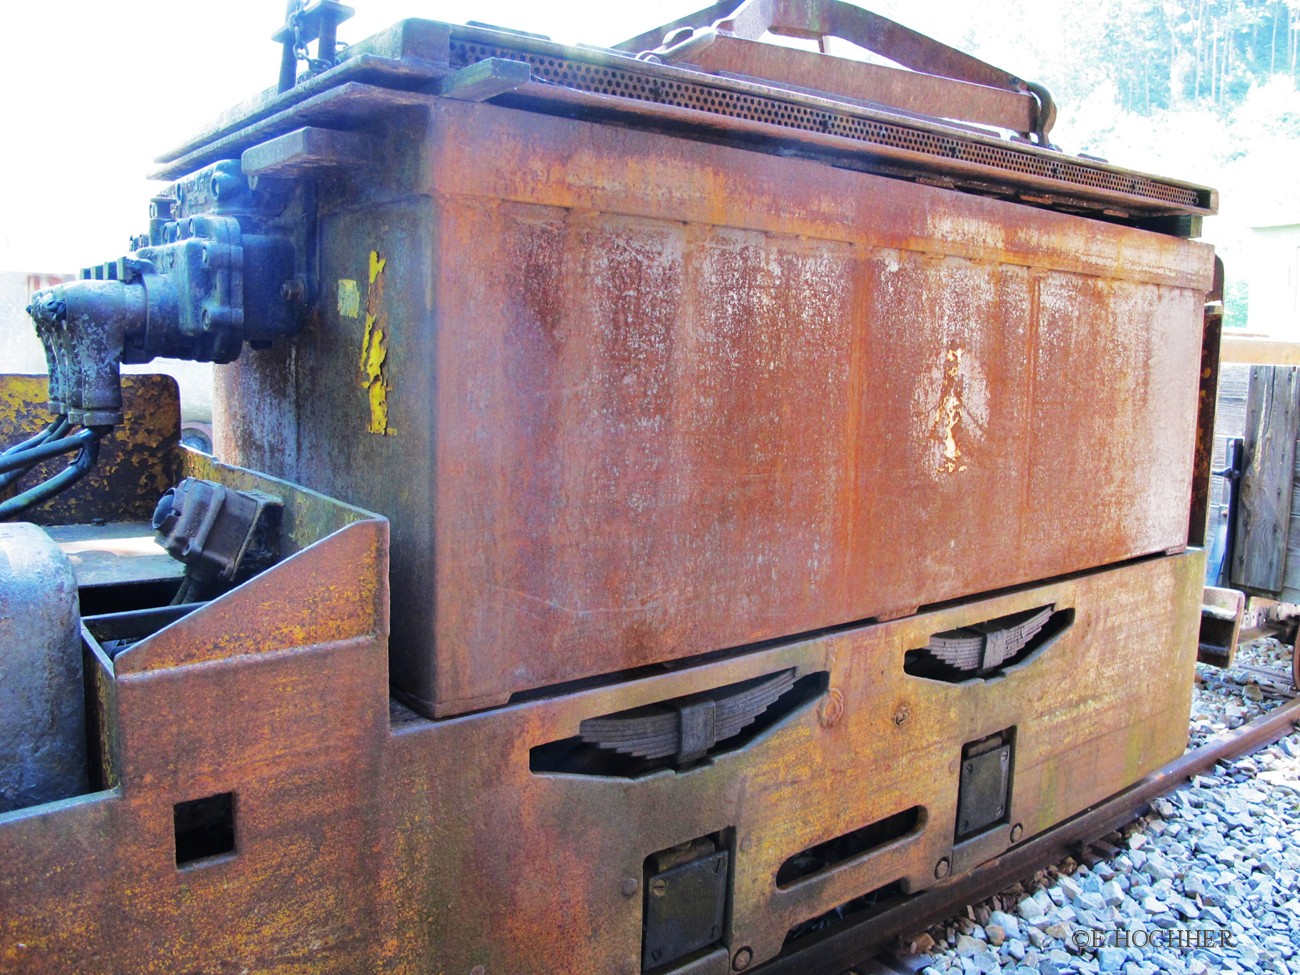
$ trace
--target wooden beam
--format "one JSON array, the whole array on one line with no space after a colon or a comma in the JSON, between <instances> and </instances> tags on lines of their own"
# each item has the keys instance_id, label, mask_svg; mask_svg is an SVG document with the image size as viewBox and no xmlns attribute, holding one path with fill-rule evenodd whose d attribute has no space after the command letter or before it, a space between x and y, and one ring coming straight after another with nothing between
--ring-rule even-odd
<instances>
[{"instance_id":1,"label":"wooden beam","mask_svg":"<svg viewBox=\"0 0 1300 975\"><path fill-rule=\"evenodd\" d=\"M1261 365L1300 366L1300 342L1278 340L1260 337L1233 335L1226 330L1222 336L1220 356L1222 362Z\"/></svg>"},{"instance_id":2,"label":"wooden beam","mask_svg":"<svg viewBox=\"0 0 1300 975\"><path fill-rule=\"evenodd\" d=\"M1251 369L1245 432L1246 463L1241 482L1236 544L1234 549L1231 578L1234 585L1261 595L1278 594L1282 590L1290 524L1296 450L1296 428L1300 415L1300 368L1281 366L1256 366Z\"/></svg>"}]
</instances>

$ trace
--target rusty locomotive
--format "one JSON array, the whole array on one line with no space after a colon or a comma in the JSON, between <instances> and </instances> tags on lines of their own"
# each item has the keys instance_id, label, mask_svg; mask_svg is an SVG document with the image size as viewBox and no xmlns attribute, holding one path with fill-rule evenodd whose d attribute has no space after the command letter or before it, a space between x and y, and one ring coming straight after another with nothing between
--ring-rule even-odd
<instances>
[{"instance_id":1,"label":"rusty locomotive","mask_svg":"<svg viewBox=\"0 0 1300 975\"><path fill-rule=\"evenodd\" d=\"M1201 591L1207 429L1198 391L1212 367L1213 250L1194 240L1214 191L1065 154L1048 141L1055 110L1047 90L838 0L727 0L610 49L561 46L536 35L410 19L340 54L333 38L347 7L327 0L290 8L280 82L162 160L166 189L129 253L35 297L30 311L49 358L49 378L3 378L0 560L7 697L0 732L0 970L685 975L767 970L887 905L960 877L1160 768L1184 749ZM215 458L179 446L175 386L117 368L163 355L217 362ZM764 42L767 33L856 42L902 69Z\"/></svg>"}]
</instances>

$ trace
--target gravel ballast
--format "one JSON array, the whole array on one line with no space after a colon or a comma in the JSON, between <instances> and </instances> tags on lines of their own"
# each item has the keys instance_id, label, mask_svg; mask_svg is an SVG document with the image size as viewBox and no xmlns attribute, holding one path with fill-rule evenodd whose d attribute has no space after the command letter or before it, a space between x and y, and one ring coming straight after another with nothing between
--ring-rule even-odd
<instances>
[{"instance_id":1,"label":"gravel ballast","mask_svg":"<svg viewBox=\"0 0 1300 975\"><path fill-rule=\"evenodd\" d=\"M1083 863L1068 859L899 945L904 968L929 974L1010 972L1019 975L1114 972L1133 975L1161 972L1255 972L1300 975L1300 733L1293 733L1271 746L1216 768L1154 803L1146 816L1095 845ZM1225 671L1198 664L1191 719L1189 749L1237 727L1283 703L1289 695L1283 684L1237 669ZM1269 639L1242 646L1237 662L1289 672L1291 649Z\"/></svg>"}]
</instances>

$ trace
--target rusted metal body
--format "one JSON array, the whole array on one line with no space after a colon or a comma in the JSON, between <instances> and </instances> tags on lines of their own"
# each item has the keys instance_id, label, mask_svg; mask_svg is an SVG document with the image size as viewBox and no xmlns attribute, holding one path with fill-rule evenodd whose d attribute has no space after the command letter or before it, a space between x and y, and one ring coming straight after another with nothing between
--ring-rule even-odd
<instances>
[{"instance_id":1,"label":"rusted metal body","mask_svg":"<svg viewBox=\"0 0 1300 975\"><path fill-rule=\"evenodd\" d=\"M158 450L130 451L155 474L192 477L280 502L279 563L204 603L111 605L126 581L177 590L177 572L94 559L98 609L81 606L94 747L91 794L0 815L0 970L19 972L135 970L721 975L795 957L824 924L959 878L1156 770L1183 750L1205 558L1187 543L1211 249L1183 238L1215 204L1212 191L1051 152L1046 94L900 34L891 42L939 57L984 110L1015 113L1036 146L909 113L946 89L931 83L911 109L865 104L896 81L783 54L751 63L781 78L732 77L757 22L815 36L868 29L812 16L843 5L753 3L690 49L720 74L664 50L644 60L497 31L410 21L353 48L344 62L239 108L164 162L190 188L241 170L273 197L282 179L310 206L293 244L314 266L282 299L314 306L293 344L247 351L217 371L216 452L233 467L176 447L171 421ZM128 549L135 525L88 532L72 509L48 517L65 545ZM165 209L180 226L209 204L170 190ZM876 87L849 97L827 91L849 75ZM20 427L44 390L8 405Z\"/></svg>"},{"instance_id":2,"label":"rusted metal body","mask_svg":"<svg viewBox=\"0 0 1300 975\"><path fill-rule=\"evenodd\" d=\"M387 523L285 484L185 454L185 473L283 497L289 559L109 659L93 636L103 622L87 620L85 636L103 759L96 770L104 791L0 817L1 961L6 972L182 967L204 958L257 971L532 972L639 972L645 857L694 836L727 830L734 862L727 940L695 970L724 972L742 949L756 966L782 952L788 932L863 894L900 881L904 891L932 887L942 862L956 875L1112 793L1182 752L1189 692L1203 556L1198 552L1149 560L891 622L855 626L710 663L451 720L431 721L390 703L386 685ZM532 750L575 734L584 719L792 668L801 676L825 674L826 687L748 745L685 771L630 778L533 772ZM992 679L950 684L907 676L903 654L942 632L1046 603L1075 611L1071 625L1040 652ZM960 844L952 839L962 743L1010 726L1016 729L1015 786L1003 825ZM819 842L913 806L923 810L911 832L853 859L780 888L774 879L784 861ZM233 850L178 866L173 814L176 804L228 793L234 795Z\"/></svg>"},{"instance_id":3,"label":"rusted metal body","mask_svg":"<svg viewBox=\"0 0 1300 975\"><path fill-rule=\"evenodd\" d=\"M1221 259L1215 257L1213 284L1206 296L1202 342L1202 355L1198 399L1196 448L1193 469L1193 488L1189 525L1189 544L1208 548L1211 478L1213 467L1216 411L1220 372L1220 345L1223 328L1224 269Z\"/></svg>"},{"instance_id":4,"label":"rusted metal body","mask_svg":"<svg viewBox=\"0 0 1300 975\"><path fill-rule=\"evenodd\" d=\"M394 623L393 683L417 709L438 716L503 704L512 695L862 619L905 615L924 605L1185 546L1204 297L1212 273L1209 247L1172 237L797 159L490 105L402 95L402 137L386 165L320 196L321 320L290 352L255 353L219 370L217 453L388 513L394 522L395 591L406 610ZM392 186L383 204L357 209L354 195Z\"/></svg>"},{"instance_id":5,"label":"rusted metal body","mask_svg":"<svg viewBox=\"0 0 1300 975\"><path fill-rule=\"evenodd\" d=\"M1192 750L1113 797L974 870L960 881L930 891L828 934L801 953L781 959L762 970L763 975L802 975L807 972L840 972L861 962L868 950L923 929L935 918L946 917L999 891L1043 866L1077 855L1080 850L1142 814L1154 798L1171 791L1189 779L1213 769L1215 765L1255 751L1291 733L1300 721L1300 699L1293 698L1286 704L1225 735Z\"/></svg>"}]
</instances>

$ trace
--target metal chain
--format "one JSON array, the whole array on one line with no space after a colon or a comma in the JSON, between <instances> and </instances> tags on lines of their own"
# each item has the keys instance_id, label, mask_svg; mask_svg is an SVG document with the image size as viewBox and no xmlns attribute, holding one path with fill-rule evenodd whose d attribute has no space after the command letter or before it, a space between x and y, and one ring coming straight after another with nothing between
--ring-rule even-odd
<instances>
[{"instance_id":1,"label":"metal chain","mask_svg":"<svg viewBox=\"0 0 1300 975\"><path fill-rule=\"evenodd\" d=\"M302 34L303 28L303 14L306 7L307 0L299 0L297 7L290 17L289 22L293 29L293 49L296 59L301 62L305 62L307 66L307 77L320 73L333 67L340 61L339 54L349 46L342 42L335 42L335 49L336 53L334 59L311 58L307 42L303 40Z\"/></svg>"},{"instance_id":2,"label":"metal chain","mask_svg":"<svg viewBox=\"0 0 1300 975\"><path fill-rule=\"evenodd\" d=\"M310 63L310 59L307 44L302 37L303 12L306 4L306 0L298 0L297 7L290 16L289 23L293 30L293 48L295 55L298 60Z\"/></svg>"}]
</instances>

